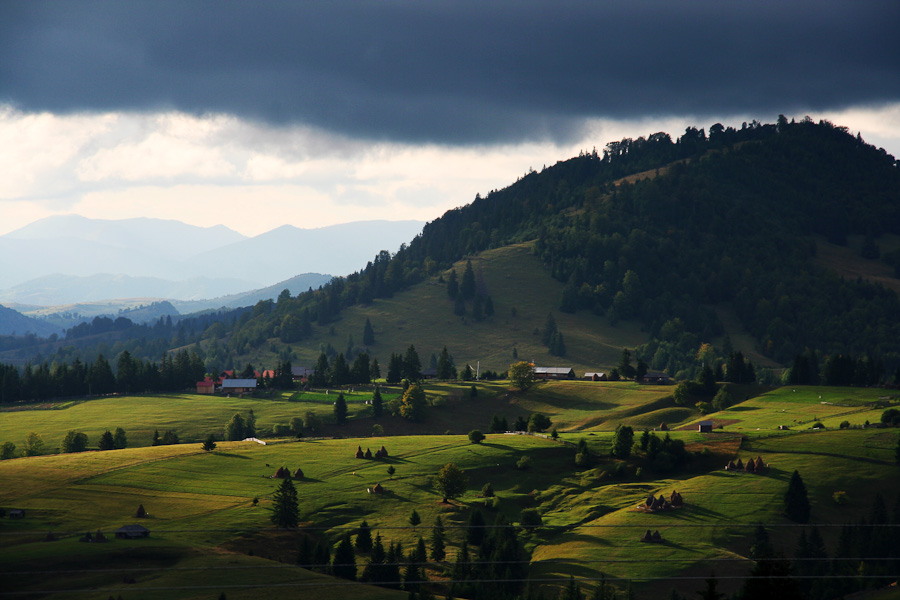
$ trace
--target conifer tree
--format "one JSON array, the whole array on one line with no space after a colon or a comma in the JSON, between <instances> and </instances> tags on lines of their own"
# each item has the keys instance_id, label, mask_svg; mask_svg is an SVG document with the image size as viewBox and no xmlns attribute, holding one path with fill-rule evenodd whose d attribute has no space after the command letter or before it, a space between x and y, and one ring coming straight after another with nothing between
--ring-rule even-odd
<instances>
[{"instance_id":1,"label":"conifer tree","mask_svg":"<svg viewBox=\"0 0 900 600\"><path fill-rule=\"evenodd\" d=\"M99 450L103 451L108 450L114 449L114 442L112 433L107 429L101 436L98 445Z\"/></svg>"},{"instance_id":2,"label":"conifer tree","mask_svg":"<svg viewBox=\"0 0 900 600\"><path fill-rule=\"evenodd\" d=\"M463 275L461 281L459 289L460 294L466 299L471 299L475 296L476 288L475 276L472 266L471 260L467 260Z\"/></svg>"},{"instance_id":3,"label":"conifer tree","mask_svg":"<svg viewBox=\"0 0 900 600\"><path fill-rule=\"evenodd\" d=\"M441 517L437 516L432 530L431 541L431 559L435 561L443 561L446 555L445 529Z\"/></svg>"},{"instance_id":4,"label":"conifer tree","mask_svg":"<svg viewBox=\"0 0 900 600\"><path fill-rule=\"evenodd\" d=\"M369 319L367 317L363 332L362 343L366 346L370 346L374 345L375 341L375 337L373 328Z\"/></svg>"},{"instance_id":5,"label":"conifer tree","mask_svg":"<svg viewBox=\"0 0 900 600\"><path fill-rule=\"evenodd\" d=\"M373 394L372 400L373 416L376 417L380 417L383 413L383 409L384 409L382 396L380 391L380 387L376 385Z\"/></svg>"},{"instance_id":6,"label":"conifer tree","mask_svg":"<svg viewBox=\"0 0 900 600\"><path fill-rule=\"evenodd\" d=\"M355 555L349 534L345 534L338 546L335 552L332 565L332 573L334 576L353 581L356 581L356 566Z\"/></svg>"},{"instance_id":7,"label":"conifer tree","mask_svg":"<svg viewBox=\"0 0 900 600\"><path fill-rule=\"evenodd\" d=\"M296 528L299 520L299 507L296 489L290 479L284 479L279 487L273 495L273 504L271 510L270 520L275 526L285 528ZM328 561L324 562L327 566Z\"/></svg>"},{"instance_id":8,"label":"conifer tree","mask_svg":"<svg viewBox=\"0 0 900 600\"><path fill-rule=\"evenodd\" d=\"M806 487L798 471L796 469L792 475L786 492L784 498L784 511L786 516L792 520L799 523L808 523L810 515L810 506Z\"/></svg>"},{"instance_id":9,"label":"conifer tree","mask_svg":"<svg viewBox=\"0 0 900 600\"><path fill-rule=\"evenodd\" d=\"M335 402L333 411L337 425L343 424L347 421L348 413L348 408L342 391Z\"/></svg>"},{"instance_id":10,"label":"conifer tree","mask_svg":"<svg viewBox=\"0 0 900 600\"><path fill-rule=\"evenodd\" d=\"M367 582L377 584L385 581L385 566L386 554L380 534L377 533L373 544L369 561L366 566L363 573L362 579Z\"/></svg>"},{"instance_id":11,"label":"conifer tree","mask_svg":"<svg viewBox=\"0 0 900 600\"><path fill-rule=\"evenodd\" d=\"M373 546L373 541L371 535L371 530L366 520L363 520L358 531L355 544L357 551L361 553L367 553L371 551Z\"/></svg>"},{"instance_id":12,"label":"conifer tree","mask_svg":"<svg viewBox=\"0 0 900 600\"><path fill-rule=\"evenodd\" d=\"M447 293L450 298L456 300L459 290L459 282L456 273L455 269L451 269L450 273L447 280Z\"/></svg>"},{"instance_id":13,"label":"conifer tree","mask_svg":"<svg viewBox=\"0 0 900 600\"><path fill-rule=\"evenodd\" d=\"M480 546L485 536L485 528L486 524L483 516L479 509L475 509L470 514L467 527L466 538L467 543L474 546Z\"/></svg>"},{"instance_id":14,"label":"conifer tree","mask_svg":"<svg viewBox=\"0 0 900 600\"><path fill-rule=\"evenodd\" d=\"M121 427L117 427L113 435L114 447L116 449L123 449L127 447L127 439L126 432Z\"/></svg>"}]
</instances>

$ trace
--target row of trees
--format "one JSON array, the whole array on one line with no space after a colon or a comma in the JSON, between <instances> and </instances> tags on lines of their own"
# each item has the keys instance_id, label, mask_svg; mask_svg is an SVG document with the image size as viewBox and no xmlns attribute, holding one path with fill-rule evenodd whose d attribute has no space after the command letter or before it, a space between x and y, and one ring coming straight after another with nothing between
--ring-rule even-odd
<instances>
[{"instance_id":1,"label":"row of trees","mask_svg":"<svg viewBox=\"0 0 900 600\"><path fill-rule=\"evenodd\" d=\"M171 354L167 352L159 363L138 360L127 351L123 351L116 362L117 368L115 374L110 364L101 353L94 362L83 363L77 357L71 364L61 363L33 365L28 364L20 371L16 366L0 364L0 403L42 400L55 398L120 393L178 391L194 387L196 382L203 379L205 372L202 362L196 354L183 350Z\"/></svg>"}]
</instances>

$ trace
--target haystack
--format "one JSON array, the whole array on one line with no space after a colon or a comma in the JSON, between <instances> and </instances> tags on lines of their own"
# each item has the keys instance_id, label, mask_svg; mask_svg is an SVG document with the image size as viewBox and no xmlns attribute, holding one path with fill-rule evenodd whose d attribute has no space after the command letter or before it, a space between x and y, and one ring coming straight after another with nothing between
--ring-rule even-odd
<instances>
[{"instance_id":1,"label":"haystack","mask_svg":"<svg viewBox=\"0 0 900 600\"><path fill-rule=\"evenodd\" d=\"M302 480L304 478L304 474L301 468L298 468L293 475L294 479Z\"/></svg>"},{"instance_id":2,"label":"haystack","mask_svg":"<svg viewBox=\"0 0 900 600\"><path fill-rule=\"evenodd\" d=\"M380 449L381 455L386 458L389 456L388 452L386 449L384 445L382 445L382 447Z\"/></svg>"},{"instance_id":3,"label":"haystack","mask_svg":"<svg viewBox=\"0 0 900 600\"><path fill-rule=\"evenodd\" d=\"M743 470L746 468L745 467L741 459L739 458L737 461L736 465L735 463L735 468L738 470Z\"/></svg>"},{"instance_id":4,"label":"haystack","mask_svg":"<svg viewBox=\"0 0 900 600\"><path fill-rule=\"evenodd\" d=\"M670 497L670 502L673 507L679 508L683 506L683 499L681 494L676 491L673 491Z\"/></svg>"},{"instance_id":5,"label":"haystack","mask_svg":"<svg viewBox=\"0 0 900 600\"><path fill-rule=\"evenodd\" d=\"M371 451L368 447L364 455L365 460L366 459L372 459L373 456Z\"/></svg>"},{"instance_id":6,"label":"haystack","mask_svg":"<svg viewBox=\"0 0 900 600\"><path fill-rule=\"evenodd\" d=\"M380 494L384 493L384 489L381 485L380 483L376 483L376 484L372 489L373 493Z\"/></svg>"},{"instance_id":7,"label":"haystack","mask_svg":"<svg viewBox=\"0 0 900 600\"><path fill-rule=\"evenodd\" d=\"M745 468L746 472L751 473L755 473L756 471L756 463L752 457L747 463Z\"/></svg>"},{"instance_id":8,"label":"haystack","mask_svg":"<svg viewBox=\"0 0 900 600\"><path fill-rule=\"evenodd\" d=\"M652 542L652 535L650 530L648 529L641 539L640 541L643 542Z\"/></svg>"},{"instance_id":9,"label":"haystack","mask_svg":"<svg viewBox=\"0 0 900 600\"><path fill-rule=\"evenodd\" d=\"M358 459L362 459L364 458L364 454L362 450L361 451L361 446L358 446L355 456Z\"/></svg>"},{"instance_id":10,"label":"haystack","mask_svg":"<svg viewBox=\"0 0 900 600\"><path fill-rule=\"evenodd\" d=\"M136 511L135 516L137 518L145 518L147 514L142 504L141 503Z\"/></svg>"},{"instance_id":11,"label":"haystack","mask_svg":"<svg viewBox=\"0 0 900 600\"><path fill-rule=\"evenodd\" d=\"M659 543L661 543L663 540L658 530L655 530L652 535L651 538L652 542Z\"/></svg>"}]
</instances>

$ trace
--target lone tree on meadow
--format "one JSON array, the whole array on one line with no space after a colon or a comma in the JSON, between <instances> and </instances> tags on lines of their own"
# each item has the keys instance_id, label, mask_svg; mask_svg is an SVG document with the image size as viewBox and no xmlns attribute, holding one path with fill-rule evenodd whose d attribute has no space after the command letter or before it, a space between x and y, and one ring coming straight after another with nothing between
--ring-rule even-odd
<instances>
[{"instance_id":1,"label":"lone tree on meadow","mask_svg":"<svg viewBox=\"0 0 900 600\"><path fill-rule=\"evenodd\" d=\"M796 469L792 475L786 492L784 498L784 511L786 516L792 520L799 523L808 523L811 510L806 487L798 471Z\"/></svg>"},{"instance_id":2,"label":"lone tree on meadow","mask_svg":"<svg viewBox=\"0 0 900 600\"><path fill-rule=\"evenodd\" d=\"M530 363L525 361L521 361L510 365L509 372L509 379L518 389L525 390L533 384L534 380L534 366Z\"/></svg>"},{"instance_id":3,"label":"lone tree on meadow","mask_svg":"<svg viewBox=\"0 0 900 600\"><path fill-rule=\"evenodd\" d=\"M291 480L288 478L283 480L281 484L273 495L273 503L270 519L275 526L285 528L293 528L297 527L299 520L299 507L296 489Z\"/></svg>"},{"instance_id":4,"label":"lone tree on meadow","mask_svg":"<svg viewBox=\"0 0 900 600\"><path fill-rule=\"evenodd\" d=\"M469 432L468 437L469 441L473 444L480 444L485 438L484 434L479 430L475 429Z\"/></svg>"},{"instance_id":5,"label":"lone tree on meadow","mask_svg":"<svg viewBox=\"0 0 900 600\"><path fill-rule=\"evenodd\" d=\"M225 428L225 441L239 441L245 439L245 431L246 425L243 416L239 413L235 413L230 421Z\"/></svg>"},{"instance_id":6,"label":"lone tree on meadow","mask_svg":"<svg viewBox=\"0 0 900 600\"><path fill-rule=\"evenodd\" d=\"M455 463L449 463L442 467L435 478L434 483L437 490L441 495L444 503L449 503L449 501L462 495L466 490L469 478Z\"/></svg>"},{"instance_id":7,"label":"lone tree on meadow","mask_svg":"<svg viewBox=\"0 0 900 600\"><path fill-rule=\"evenodd\" d=\"M334 411L335 420L338 425L343 424L347 421L348 413L348 408L343 393L341 392L334 404L333 413Z\"/></svg>"},{"instance_id":8,"label":"lone tree on meadow","mask_svg":"<svg viewBox=\"0 0 900 600\"><path fill-rule=\"evenodd\" d=\"M203 443L202 447L206 452L210 452L216 448L216 444L214 436L211 434L209 434Z\"/></svg>"}]
</instances>

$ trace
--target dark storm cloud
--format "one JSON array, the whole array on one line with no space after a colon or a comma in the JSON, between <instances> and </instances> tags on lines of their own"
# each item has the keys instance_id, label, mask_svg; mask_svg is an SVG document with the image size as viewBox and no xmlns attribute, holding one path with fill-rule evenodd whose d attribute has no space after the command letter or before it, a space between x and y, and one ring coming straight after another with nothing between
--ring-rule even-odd
<instances>
[{"instance_id":1,"label":"dark storm cloud","mask_svg":"<svg viewBox=\"0 0 900 600\"><path fill-rule=\"evenodd\" d=\"M674 1L598 2L221 2L152 1L140 2L44 2L8 0L0 4L0 98L26 110L67 111L174 108L196 113L227 112L273 123L303 122L354 136L400 140L472 143L567 137L585 118L760 113L837 109L900 99L900 3L891 0L867 2L804 1L800 2Z\"/></svg>"}]
</instances>

